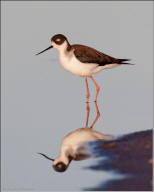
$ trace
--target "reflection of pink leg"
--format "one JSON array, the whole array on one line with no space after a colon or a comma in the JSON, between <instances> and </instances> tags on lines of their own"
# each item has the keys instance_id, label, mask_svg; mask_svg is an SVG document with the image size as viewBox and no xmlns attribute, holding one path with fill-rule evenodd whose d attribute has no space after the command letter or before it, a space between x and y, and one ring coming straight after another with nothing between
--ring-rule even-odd
<instances>
[{"instance_id":1,"label":"reflection of pink leg","mask_svg":"<svg viewBox=\"0 0 154 192\"><path fill-rule=\"evenodd\" d=\"M86 127L88 127L89 116L90 110L89 102L87 102L87 114L86 123Z\"/></svg>"},{"instance_id":2,"label":"reflection of pink leg","mask_svg":"<svg viewBox=\"0 0 154 192\"><path fill-rule=\"evenodd\" d=\"M87 77L85 77L86 86L87 92L87 102L89 102L89 98L90 96L88 84Z\"/></svg>"},{"instance_id":3,"label":"reflection of pink leg","mask_svg":"<svg viewBox=\"0 0 154 192\"><path fill-rule=\"evenodd\" d=\"M100 88L93 77L92 76L90 77L94 84L95 84L97 92L96 91L95 101L96 103L98 95L100 90Z\"/></svg>"},{"instance_id":4,"label":"reflection of pink leg","mask_svg":"<svg viewBox=\"0 0 154 192\"><path fill-rule=\"evenodd\" d=\"M95 105L97 113L96 117L92 124L90 128L94 128L93 127L100 116L99 107L98 109L97 102L95 102Z\"/></svg>"}]
</instances>

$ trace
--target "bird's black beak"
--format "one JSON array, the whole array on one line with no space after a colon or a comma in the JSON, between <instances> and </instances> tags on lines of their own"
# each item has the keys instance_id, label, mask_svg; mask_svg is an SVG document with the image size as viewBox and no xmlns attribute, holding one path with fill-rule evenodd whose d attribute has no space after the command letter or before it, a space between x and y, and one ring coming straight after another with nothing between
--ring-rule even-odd
<instances>
[{"instance_id":1,"label":"bird's black beak","mask_svg":"<svg viewBox=\"0 0 154 192\"><path fill-rule=\"evenodd\" d=\"M53 161L55 160L51 158L42 153L37 153L43 156L47 159Z\"/></svg>"},{"instance_id":2,"label":"bird's black beak","mask_svg":"<svg viewBox=\"0 0 154 192\"><path fill-rule=\"evenodd\" d=\"M52 45L50 46L44 50L36 54L37 55L38 55L54 47Z\"/></svg>"}]
</instances>

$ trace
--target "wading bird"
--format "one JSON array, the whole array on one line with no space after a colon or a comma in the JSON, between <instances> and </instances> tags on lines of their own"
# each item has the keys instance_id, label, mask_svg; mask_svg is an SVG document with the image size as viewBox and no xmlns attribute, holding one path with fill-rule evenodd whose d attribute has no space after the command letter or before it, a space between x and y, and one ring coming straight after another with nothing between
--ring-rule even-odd
<instances>
[{"instance_id":1,"label":"wading bird","mask_svg":"<svg viewBox=\"0 0 154 192\"><path fill-rule=\"evenodd\" d=\"M94 74L106 69L121 65L133 65L129 63L126 62L130 60L128 59L120 59L109 56L88 46L76 44L74 45L70 45L67 39L64 35L60 34L56 34L58 35L54 35L51 39L51 46L50 46L44 50L36 54L37 55L38 55L52 48L56 48L59 52L60 57L60 61L65 70L75 75L80 76L85 78L87 94L87 102L89 102L89 95L90 97L88 84L87 77L90 77L96 87L96 92L95 101L96 103L100 88L93 77Z\"/></svg>"},{"instance_id":2,"label":"wading bird","mask_svg":"<svg viewBox=\"0 0 154 192\"><path fill-rule=\"evenodd\" d=\"M90 157L90 153L88 149L88 145L85 144L88 142L94 142L100 140L112 140L113 138L113 136L109 135L105 135L99 132L94 130L93 127L98 119L100 115L98 107L96 102L95 101L95 106L97 111L97 115L96 115L95 119L90 127L88 127L89 115L90 109L88 101L87 104L87 113L86 124L84 128L81 128L74 131L65 136L61 144L60 153L59 157L58 157L55 159L53 159L42 153L37 153L43 156L47 159L54 162L53 163L52 165L55 171L60 172L64 172L68 167L72 160L77 160L75 161L83 160L89 157Z\"/></svg>"}]
</instances>

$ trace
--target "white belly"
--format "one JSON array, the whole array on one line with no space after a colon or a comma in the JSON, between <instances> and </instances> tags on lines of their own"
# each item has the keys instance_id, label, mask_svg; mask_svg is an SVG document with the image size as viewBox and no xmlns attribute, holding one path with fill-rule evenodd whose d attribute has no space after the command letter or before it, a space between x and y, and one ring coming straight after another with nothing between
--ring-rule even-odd
<instances>
[{"instance_id":1,"label":"white belly","mask_svg":"<svg viewBox=\"0 0 154 192\"><path fill-rule=\"evenodd\" d=\"M83 63L78 60L73 53L74 52L67 52L69 53L61 52L60 53L60 61L65 70L66 70L71 73L78 76L85 77L89 77L96 73L97 73L103 70L103 69L107 69L115 67L120 65L121 64L113 63L115 64L110 64L103 66L99 66L98 64L92 63Z\"/></svg>"},{"instance_id":2,"label":"white belly","mask_svg":"<svg viewBox=\"0 0 154 192\"><path fill-rule=\"evenodd\" d=\"M82 63L73 55L75 54L67 55L63 54L65 53L60 53L60 61L65 70L66 70L71 73L78 76L92 76L94 73L95 68L99 65L95 64Z\"/></svg>"}]
</instances>

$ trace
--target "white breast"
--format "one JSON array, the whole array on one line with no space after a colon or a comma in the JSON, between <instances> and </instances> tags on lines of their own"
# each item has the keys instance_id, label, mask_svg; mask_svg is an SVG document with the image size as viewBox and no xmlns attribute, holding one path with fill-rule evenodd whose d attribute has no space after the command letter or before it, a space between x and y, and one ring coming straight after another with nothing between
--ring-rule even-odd
<instances>
[{"instance_id":1,"label":"white breast","mask_svg":"<svg viewBox=\"0 0 154 192\"><path fill-rule=\"evenodd\" d=\"M61 51L60 56L60 61L65 70L66 70L75 75L80 76L89 76L93 75L93 73L94 69L99 65L95 64L81 63L75 56L73 52L63 53Z\"/></svg>"}]
</instances>

